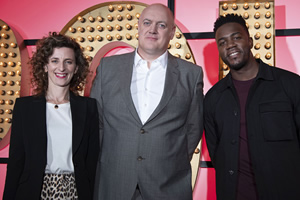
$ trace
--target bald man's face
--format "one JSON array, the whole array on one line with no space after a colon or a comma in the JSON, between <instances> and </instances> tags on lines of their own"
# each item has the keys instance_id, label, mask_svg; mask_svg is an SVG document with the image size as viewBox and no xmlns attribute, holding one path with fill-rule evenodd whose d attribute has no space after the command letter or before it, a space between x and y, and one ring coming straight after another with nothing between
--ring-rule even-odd
<instances>
[{"instance_id":1,"label":"bald man's face","mask_svg":"<svg viewBox=\"0 0 300 200\"><path fill-rule=\"evenodd\" d=\"M153 57L158 57L164 53L167 50L169 42L173 37L175 32L175 27L174 22L172 16L170 12L166 7L159 5L153 5L148 7L143 11L141 16L139 20L138 29L139 38L138 39L139 43L138 48L138 52L142 57L146 55L147 56L151 55Z\"/></svg>"}]
</instances>

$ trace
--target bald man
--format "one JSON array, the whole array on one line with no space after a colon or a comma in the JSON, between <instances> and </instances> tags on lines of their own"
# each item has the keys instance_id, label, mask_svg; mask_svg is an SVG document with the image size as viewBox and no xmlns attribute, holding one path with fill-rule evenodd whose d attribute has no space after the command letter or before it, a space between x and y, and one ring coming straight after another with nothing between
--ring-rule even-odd
<instances>
[{"instance_id":1,"label":"bald man","mask_svg":"<svg viewBox=\"0 0 300 200\"><path fill-rule=\"evenodd\" d=\"M101 154L98 165L98 172L95 191L95 199L104 200L192 200L190 160L203 132L203 109L202 105L203 97L203 75L201 67L173 56L167 52L169 42L173 37L176 29L172 12L165 6L161 4L153 4L144 9L140 17L138 25L139 42L138 47L134 52L121 55L103 58L97 70L97 75L92 89L91 96L97 99L99 104Z\"/></svg>"}]
</instances>

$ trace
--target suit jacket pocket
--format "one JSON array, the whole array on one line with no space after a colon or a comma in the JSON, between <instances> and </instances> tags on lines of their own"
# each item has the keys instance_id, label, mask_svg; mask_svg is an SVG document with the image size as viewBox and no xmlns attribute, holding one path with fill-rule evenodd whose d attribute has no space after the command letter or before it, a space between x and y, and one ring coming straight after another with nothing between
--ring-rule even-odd
<instances>
[{"instance_id":1,"label":"suit jacket pocket","mask_svg":"<svg viewBox=\"0 0 300 200\"><path fill-rule=\"evenodd\" d=\"M260 114L261 124L263 130L263 134L266 141L276 141L293 140L293 127L294 121L293 123L292 107L289 102L279 101L281 102L271 102L263 103L259 105L259 110Z\"/></svg>"}]
</instances>

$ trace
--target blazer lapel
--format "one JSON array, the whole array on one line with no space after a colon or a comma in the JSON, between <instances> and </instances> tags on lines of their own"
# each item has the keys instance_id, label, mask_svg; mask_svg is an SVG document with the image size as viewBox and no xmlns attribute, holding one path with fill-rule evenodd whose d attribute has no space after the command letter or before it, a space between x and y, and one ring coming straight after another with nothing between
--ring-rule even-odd
<instances>
[{"instance_id":1,"label":"blazer lapel","mask_svg":"<svg viewBox=\"0 0 300 200\"><path fill-rule=\"evenodd\" d=\"M137 120L141 125L142 123L136 110L134 103L132 99L130 87L131 86L132 74L133 70L134 60L135 51L131 53L121 62L126 63L126 66L122 67L122 71L118 74L120 74L119 78L120 80L120 85L123 97L126 104L130 112L136 121Z\"/></svg>"},{"instance_id":2,"label":"blazer lapel","mask_svg":"<svg viewBox=\"0 0 300 200\"><path fill-rule=\"evenodd\" d=\"M46 118L46 100L44 96L39 96L34 98L31 105L32 114L31 112L32 119L32 123L33 121L35 125L32 126L33 129L34 130L27 134L34 134L34 136L28 138L33 138L35 139L30 142L34 142L34 144L33 145L43 153L39 154L44 156L42 157L46 159L47 155L46 150L47 152L47 137Z\"/></svg>"},{"instance_id":3,"label":"blazer lapel","mask_svg":"<svg viewBox=\"0 0 300 200\"><path fill-rule=\"evenodd\" d=\"M84 133L84 129L86 114L86 106L84 103L83 99L80 97L75 96L71 91L70 93L70 101L72 120L72 148L73 156L74 156L80 144Z\"/></svg>"},{"instance_id":4,"label":"blazer lapel","mask_svg":"<svg viewBox=\"0 0 300 200\"><path fill-rule=\"evenodd\" d=\"M154 111L149 118L146 123L150 121L161 112L162 109L166 106L173 94L177 84L178 78L179 73L177 68L178 66L178 64L175 58L169 53L168 54L168 61L166 73L165 84L163 94L160 102Z\"/></svg>"}]
</instances>

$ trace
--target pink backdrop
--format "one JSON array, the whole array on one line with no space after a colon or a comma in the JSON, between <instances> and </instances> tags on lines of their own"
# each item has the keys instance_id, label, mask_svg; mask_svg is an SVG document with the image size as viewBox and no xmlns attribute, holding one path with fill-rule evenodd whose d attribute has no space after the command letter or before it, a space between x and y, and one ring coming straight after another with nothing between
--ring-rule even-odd
<instances>
[{"instance_id":1,"label":"pink backdrop","mask_svg":"<svg viewBox=\"0 0 300 200\"><path fill-rule=\"evenodd\" d=\"M21 0L0 0L0 19L16 29L23 39L38 39L46 35L50 31L60 31L67 23L71 19L80 12L94 5L107 2L103 0L91 0L87 1L77 0L53 0L49 1L33 0L19 1ZM176 22L182 32L211 32L213 28L213 24L218 15L218 10L219 0L175 0L175 14ZM218 54L214 39L198 39L196 40L189 40L188 42L195 57L197 64L203 67L204 71L204 91L206 92L212 85L218 81ZM277 66L294 72L300 74L300 60L296 59L300 51L300 36L292 36L284 37L276 37L275 46L276 44L276 64ZM300 28L299 11L300 2L297 0L275 0L275 29L289 29ZM194 199L199 200L215 200L215 192L214 169L208 168L200 168L197 181L194 192ZM2 199L3 190L6 171L6 164L0 164L0 199ZM205 144L202 148L202 153L201 160L206 161L210 161ZM141 2L148 4L159 2L168 5L168 0L138 0ZM8 153L9 145L0 151L0 158L8 157ZM29 45L27 48L30 56L35 47Z\"/></svg>"}]
</instances>

